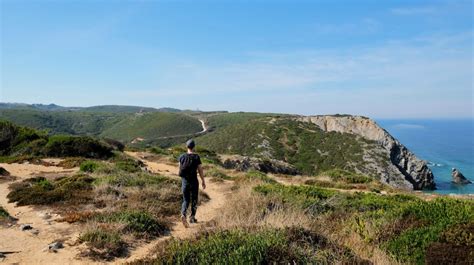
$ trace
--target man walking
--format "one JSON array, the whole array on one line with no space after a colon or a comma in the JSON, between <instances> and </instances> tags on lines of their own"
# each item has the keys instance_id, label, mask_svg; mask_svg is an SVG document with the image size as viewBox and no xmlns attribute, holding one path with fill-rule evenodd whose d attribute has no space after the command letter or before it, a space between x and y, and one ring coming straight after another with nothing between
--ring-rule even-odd
<instances>
[{"instance_id":1,"label":"man walking","mask_svg":"<svg viewBox=\"0 0 474 265\"><path fill-rule=\"evenodd\" d=\"M199 172L202 184L202 188L205 190L206 186L204 178L204 173L201 164L202 164L199 155L194 153L195 144L194 140L190 140L186 142L187 153L183 154L179 157L179 175L182 180L182 185L183 201L181 211L181 220L183 224L186 228L189 227L187 220L187 215L186 213L190 203L191 203L191 210L190 223L196 223L197 219L195 218L197 207L199 186L199 182L197 176L197 172Z\"/></svg>"}]
</instances>

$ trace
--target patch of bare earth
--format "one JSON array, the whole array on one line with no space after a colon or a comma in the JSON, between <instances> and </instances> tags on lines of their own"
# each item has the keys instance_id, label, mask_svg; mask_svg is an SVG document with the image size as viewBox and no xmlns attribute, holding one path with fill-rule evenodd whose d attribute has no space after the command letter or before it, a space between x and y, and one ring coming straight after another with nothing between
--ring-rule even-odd
<instances>
[{"instance_id":1,"label":"patch of bare earth","mask_svg":"<svg viewBox=\"0 0 474 265\"><path fill-rule=\"evenodd\" d=\"M5 168L11 175L17 177L13 180L0 182L0 205L13 217L18 219L15 225L4 227L0 227L0 252L8 252L3 261L7 264L93 264L94 262L76 259L79 252L78 246L74 246L80 231L80 227L63 222L56 222L61 217L55 214L46 207L40 207L24 206L18 207L13 203L9 203L7 197L9 190L8 186L13 183L36 176L44 176L65 175L72 174L78 171L78 168L69 169L65 169L61 167L30 164L29 163L19 164L15 163L11 164L4 164L0 163L0 167ZM60 241L65 246L55 252L48 250L48 245ZM25 224L30 225L33 229L22 231L21 226ZM60 161L56 159L52 159L47 161L59 163Z\"/></svg>"}]
</instances>

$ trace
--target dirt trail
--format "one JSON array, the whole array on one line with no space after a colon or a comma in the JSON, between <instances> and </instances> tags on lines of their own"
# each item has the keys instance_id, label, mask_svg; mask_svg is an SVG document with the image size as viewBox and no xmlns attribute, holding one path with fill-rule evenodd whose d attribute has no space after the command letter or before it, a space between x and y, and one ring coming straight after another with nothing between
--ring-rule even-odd
<instances>
[{"instance_id":1,"label":"dirt trail","mask_svg":"<svg viewBox=\"0 0 474 265\"><path fill-rule=\"evenodd\" d=\"M86 260L79 260L75 258L79 252L78 248L70 246L76 239L79 234L79 227L77 226L55 221L58 216L54 215L50 210L26 206L16 207L14 203L8 203L7 195L9 192L8 187L11 183L20 181L34 176L52 174L69 174L78 170L76 169L66 170L60 167L28 164L6 164L0 163L0 167L2 167L9 171L11 175L17 177L16 181L0 182L0 205L6 209L10 215L18 219L17 224L8 228L0 227L0 251L11 251L19 253L8 254L2 263L6 264L94 264ZM52 253L44 250L51 243L60 239L64 240L65 247L56 253ZM33 230L25 231L21 231L20 224L28 224L32 226ZM38 231L37 235L32 231Z\"/></svg>"},{"instance_id":2,"label":"dirt trail","mask_svg":"<svg viewBox=\"0 0 474 265\"><path fill-rule=\"evenodd\" d=\"M190 238L197 234L206 223L210 221L219 214L219 210L225 205L226 197L230 192L232 182L227 181L219 183L214 183L207 180L205 192L209 195L210 199L209 201L199 206L197 212L197 218L199 222L198 224L190 224L190 228L185 228L179 220L176 221L169 236L157 239L146 245L144 245L131 252L131 257L124 262L128 262L147 257L151 257L152 253L150 253L157 244L170 238L174 238L183 239ZM177 174L178 170L178 166L172 166L164 163L148 161L144 153L134 152L125 152L129 155L144 162L149 170L154 173L165 175L170 177L179 178Z\"/></svg>"}]
</instances>

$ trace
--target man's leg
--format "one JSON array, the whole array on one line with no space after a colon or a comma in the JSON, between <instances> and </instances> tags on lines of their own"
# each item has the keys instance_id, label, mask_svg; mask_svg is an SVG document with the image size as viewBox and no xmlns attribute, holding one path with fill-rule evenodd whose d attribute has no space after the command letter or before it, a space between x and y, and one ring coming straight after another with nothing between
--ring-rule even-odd
<instances>
[{"instance_id":1,"label":"man's leg","mask_svg":"<svg viewBox=\"0 0 474 265\"><path fill-rule=\"evenodd\" d=\"M198 202L199 183L197 180L194 182L193 182L190 188L191 188L191 215L190 219L192 223L196 222L196 218L195 218Z\"/></svg>"},{"instance_id":2,"label":"man's leg","mask_svg":"<svg viewBox=\"0 0 474 265\"><path fill-rule=\"evenodd\" d=\"M181 219L185 227L189 227L188 226L186 219L186 215L187 209L189 206L190 201L191 197L191 191L189 183L186 179L182 178L182 190L183 200L181 210Z\"/></svg>"}]
</instances>

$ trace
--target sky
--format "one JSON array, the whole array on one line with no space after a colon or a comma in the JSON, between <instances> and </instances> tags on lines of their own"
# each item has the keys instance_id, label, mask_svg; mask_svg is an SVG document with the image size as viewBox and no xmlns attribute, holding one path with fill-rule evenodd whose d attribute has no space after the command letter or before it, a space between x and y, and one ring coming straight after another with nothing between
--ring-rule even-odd
<instances>
[{"instance_id":1,"label":"sky","mask_svg":"<svg viewBox=\"0 0 474 265\"><path fill-rule=\"evenodd\" d=\"M52 1L0 0L1 23L0 60L0 102L53 103L65 106L86 106L111 104L188 109L269 112L309 115L345 113L380 118L473 118L473 1L379 1L375 0L317 1L166 1L58 0Z\"/></svg>"}]
</instances>

